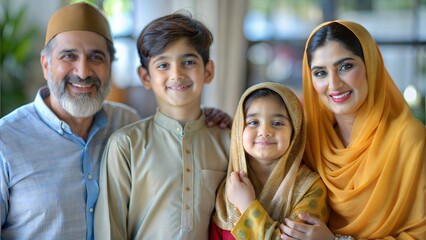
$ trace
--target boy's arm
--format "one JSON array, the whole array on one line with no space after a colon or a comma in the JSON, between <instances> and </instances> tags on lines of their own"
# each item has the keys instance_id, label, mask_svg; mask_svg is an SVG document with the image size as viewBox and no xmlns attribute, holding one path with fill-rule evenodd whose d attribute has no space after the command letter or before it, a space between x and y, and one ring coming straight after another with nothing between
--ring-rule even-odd
<instances>
[{"instance_id":1,"label":"boy's arm","mask_svg":"<svg viewBox=\"0 0 426 240\"><path fill-rule=\"evenodd\" d=\"M100 177L100 192L95 211L95 239L128 239L127 227L128 207L131 185L131 175L129 167L130 151L128 148L129 144L125 144L118 138L111 137L105 149L101 164Z\"/></svg>"}]
</instances>

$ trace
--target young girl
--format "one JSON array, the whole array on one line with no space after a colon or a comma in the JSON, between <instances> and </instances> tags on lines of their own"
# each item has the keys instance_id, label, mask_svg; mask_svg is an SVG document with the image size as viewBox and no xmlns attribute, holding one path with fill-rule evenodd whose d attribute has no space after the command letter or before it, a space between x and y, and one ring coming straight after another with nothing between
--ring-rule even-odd
<instances>
[{"instance_id":1,"label":"young girl","mask_svg":"<svg viewBox=\"0 0 426 240\"><path fill-rule=\"evenodd\" d=\"M327 223L329 212L326 202L326 191L325 186L317 174L308 169L302 162L302 157L304 152L306 135L302 108L298 99L290 89L279 84L266 82L255 85L246 90L239 101L232 128L230 156L227 178L219 188L216 203L216 211L213 216L210 228L210 239L275 239L280 237L281 233L278 225L287 218L299 221L301 214L312 214Z\"/></svg>"}]
</instances>

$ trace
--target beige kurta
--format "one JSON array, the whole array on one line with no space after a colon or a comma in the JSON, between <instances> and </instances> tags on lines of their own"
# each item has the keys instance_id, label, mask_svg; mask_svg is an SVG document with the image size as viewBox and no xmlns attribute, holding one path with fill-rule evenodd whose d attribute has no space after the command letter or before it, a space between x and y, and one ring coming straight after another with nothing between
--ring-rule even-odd
<instances>
[{"instance_id":1,"label":"beige kurta","mask_svg":"<svg viewBox=\"0 0 426 240\"><path fill-rule=\"evenodd\" d=\"M176 121L158 112L153 116L121 129L112 136L105 151L104 158L101 166L100 189L100 194L95 212L95 239L207 239L209 220L214 207L216 190L226 175L230 141L230 133L228 129L208 128L205 124L204 113L198 120L187 123L184 128Z\"/></svg>"}]
</instances>

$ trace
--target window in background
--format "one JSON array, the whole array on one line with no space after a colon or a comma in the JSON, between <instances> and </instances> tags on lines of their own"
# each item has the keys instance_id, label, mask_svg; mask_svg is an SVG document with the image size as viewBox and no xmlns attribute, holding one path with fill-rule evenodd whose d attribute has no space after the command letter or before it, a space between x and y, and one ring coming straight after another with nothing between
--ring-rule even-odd
<instances>
[{"instance_id":1,"label":"window in background","mask_svg":"<svg viewBox=\"0 0 426 240\"><path fill-rule=\"evenodd\" d=\"M377 41L381 50L389 72L412 108L415 116L425 123L426 67L426 32L420 29L426 29L426 1L422 0L348 0L344 1L328 0L250 0L250 7L245 20L244 33L249 42L249 47L247 51L247 87L259 82L268 81L273 81L285 84L292 88L301 96L301 65L304 47L309 34L314 27L324 21L336 19L343 19L357 22L366 27Z\"/></svg>"},{"instance_id":2,"label":"window in background","mask_svg":"<svg viewBox=\"0 0 426 240\"><path fill-rule=\"evenodd\" d=\"M126 37L130 37L132 33L133 29L133 0L62 0L63 5L81 2L85 2L94 5L103 10L109 21L113 37L115 38Z\"/></svg>"},{"instance_id":3,"label":"window in background","mask_svg":"<svg viewBox=\"0 0 426 240\"><path fill-rule=\"evenodd\" d=\"M108 16L111 26L112 32L115 37L128 37L132 34L133 28L133 2L130 0L103 0L103 8Z\"/></svg>"},{"instance_id":4,"label":"window in background","mask_svg":"<svg viewBox=\"0 0 426 240\"><path fill-rule=\"evenodd\" d=\"M282 83L294 89L296 93L301 94L301 67L304 45L309 33L317 23L321 22L323 18L322 6L320 0L304 0L300 1L292 0L271 0L267 1L255 0L251 0L249 10L246 16L244 31L245 35L249 42L249 47L247 53L247 87L260 82L267 81L272 81Z\"/></svg>"}]
</instances>

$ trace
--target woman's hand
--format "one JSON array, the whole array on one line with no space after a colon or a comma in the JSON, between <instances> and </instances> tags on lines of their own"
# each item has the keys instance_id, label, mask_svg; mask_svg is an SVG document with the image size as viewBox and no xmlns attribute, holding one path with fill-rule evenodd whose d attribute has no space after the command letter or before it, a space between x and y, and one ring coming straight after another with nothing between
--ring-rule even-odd
<instances>
[{"instance_id":1,"label":"woman's hand","mask_svg":"<svg viewBox=\"0 0 426 240\"><path fill-rule=\"evenodd\" d=\"M298 214L299 218L308 224L296 222L286 218L284 224L280 224L280 228L283 233L281 236L281 239L286 240L300 239L307 240L326 240L328 239L333 240L335 239L333 234L323 222L317 218L309 215L310 214Z\"/></svg>"},{"instance_id":2,"label":"woman's hand","mask_svg":"<svg viewBox=\"0 0 426 240\"><path fill-rule=\"evenodd\" d=\"M211 108L204 108L204 113L206 117L206 123L208 127L218 126L221 128L227 128L231 129L233 119L226 113L220 110L221 109Z\"/></svg>"},{"instance_id":3,"label":"woman's hand","mask_svg":"<svg viewBox=\"0 0 426 240\"><path fill-rule=\"evenodd\" d=\"M246 174L241 171L233 171L227 180L226 185L226 191L227 197L230 202L237 207L241 214L243 213L255 199L255 192L253 187L249 179Z\"/></svg>"}]
</instances>

